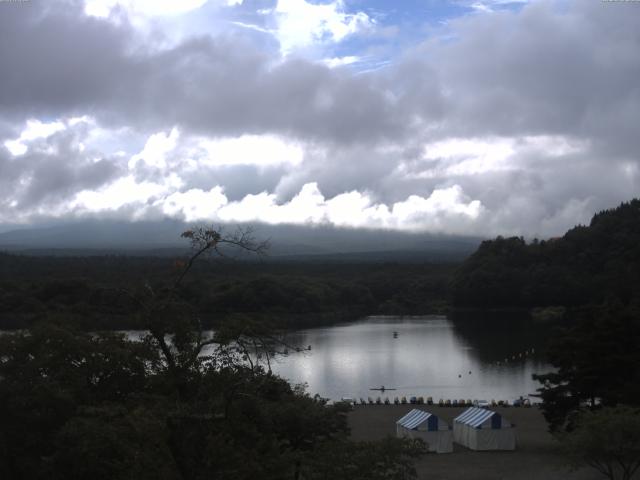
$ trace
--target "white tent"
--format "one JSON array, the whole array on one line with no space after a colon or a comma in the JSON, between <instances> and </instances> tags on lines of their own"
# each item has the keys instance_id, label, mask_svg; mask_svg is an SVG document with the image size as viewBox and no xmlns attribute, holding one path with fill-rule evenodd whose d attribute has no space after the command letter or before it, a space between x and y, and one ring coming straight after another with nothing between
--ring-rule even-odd
<instances>
[{"instance_id":1,"label":"white tent","mask_svg":"<svg viewBox=\"0 0 640 480\"><path fill-rule=\"evenodd\" d=\"M453 431L454 441L473 450L515 450L516 443L515 432L515 426L502 417L499 413L481 408L473 407L466 410L460 415L454 419L454 424Z\"/></svg>"},{"instance_id":2,"label":"white tent","mask_svg":"<svg viewBox=\"0 0 640 480\"><path fill-rule=\"evenodd\" d=\"M442 453L449 453L453 451L452 437L452 433L448 424L431 413L416 409L415 408L396 422L396 432L398 437L421 438L428 446L428 450L433 452Z\"/></svg>"}]
</instances>

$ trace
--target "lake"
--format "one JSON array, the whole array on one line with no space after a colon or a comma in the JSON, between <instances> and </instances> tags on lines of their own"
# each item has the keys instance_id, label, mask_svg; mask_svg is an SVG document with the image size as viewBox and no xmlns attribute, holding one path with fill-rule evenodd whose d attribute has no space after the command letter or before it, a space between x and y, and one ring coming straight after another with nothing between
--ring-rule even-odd
<instances>
[{"instance_id":1,"label":"lake","mask_svg":"<svg viewBox=\"0 0 640 480\"><path fill-rule=\"evenodd\" d=\"M435 399L460 399L509 400L534 393L539 384L531 379L532 373L543 373L552 369L540 358L546 332L527 324L513 327L513 322L468 321L455 322L442 316L398 317L372 317L352 323L298 331L288 335L288 343L304 348L311 344L311 350L282 357L272 367L275 372L294 383L308 383L308 393L333 399L387 396L391 399L395 396L431 396ZM397 389L380 393L369 389L382 386Z\"/></svg>"},{"instance_id":2,"label":"lake","mask_svg":"<svg viewBox=\"0 0 640 480\"><path fill-rule=\"evenodd\" d=\"M289 355L279 357L271 363L273 371L294 384L307 383L309 393L336 400L344 397L363 398L415 396L433 397L434 401L450 399L512 400L534 394L540 384L532 379L532 373L547 373L553 368L544 362L543 353L549 329L512 314L484 313L458 314L451 319L440 315L418 316L374 316L350 323L297 331L287 334L286 342L293 347ZM144 332L128 331L129 338L140 338ZM383 386L397 390L381 392L369 390ZM294 352L295 347L302 349L299 353ZM311 351L305 350L310 345Z\"/></svg>"}]
</instances>

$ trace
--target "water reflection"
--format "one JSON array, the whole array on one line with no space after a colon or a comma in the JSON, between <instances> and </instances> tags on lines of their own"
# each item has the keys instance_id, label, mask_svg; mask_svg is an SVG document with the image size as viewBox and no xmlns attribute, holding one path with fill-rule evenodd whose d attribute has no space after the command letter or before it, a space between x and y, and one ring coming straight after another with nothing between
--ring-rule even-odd
<instances>
[{"instance_id":1,"label":"water reflection","mask_svg":"<svg viewBox=\"0 0 640 480\"><path fill-rule=\"evenodd\" d=\"M508 354L518 354L529 348L540 350L542 340L528 329L517 330L512 327L476 328L455 323L441 316L419 317L371 317L365 320L348 324L300 331L290 335L289 342L301 348L311 345L313 351L295 354L280 359L272 366L275 372L294 383L307 383L311 394L317 393L329 398L378 396L379 392L369 391L373 387L394 388L398 390L385 392L383 396L430 396L434 398L509 399L535 392L538 385L531 378L532 374L546 371L550 368L537 356L528 356L497 365L497 361Z\"/></svg>"}]
</instances>

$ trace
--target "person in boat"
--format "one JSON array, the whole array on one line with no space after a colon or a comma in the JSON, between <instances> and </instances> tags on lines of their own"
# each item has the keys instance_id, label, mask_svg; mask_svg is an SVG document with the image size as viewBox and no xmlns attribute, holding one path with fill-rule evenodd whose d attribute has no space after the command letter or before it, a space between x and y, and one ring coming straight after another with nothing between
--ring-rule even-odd
<instances>
[{"instance_id":1,"label":"person in boat","mask_svg":"<svg viewBox=\"0 0 640 480\"><path fill-rule=\"evenodd\" d=\"M380 388L380 391L383 392L385 391L385 388L383 384Z\"/></svg>"}]
</instances>

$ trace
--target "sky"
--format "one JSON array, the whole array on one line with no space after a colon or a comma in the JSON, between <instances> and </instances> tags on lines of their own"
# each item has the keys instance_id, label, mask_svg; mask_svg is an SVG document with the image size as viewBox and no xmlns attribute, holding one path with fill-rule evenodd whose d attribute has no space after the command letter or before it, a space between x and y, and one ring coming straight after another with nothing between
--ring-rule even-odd
<instances>
[{"instance_id":1,"label":"sky","mask_svg":"<svg viewBox=\"0 0 640 480\"><path fill-rule=\"evenodd\" d=\"M192 222L257 222L381 229L454 235L550 237L589 220L595 212L640 196L640 2L541 0L25 0L0 2L0 229L88 219L136 221L171 218Z\"/></svg>"}]
</instances>

